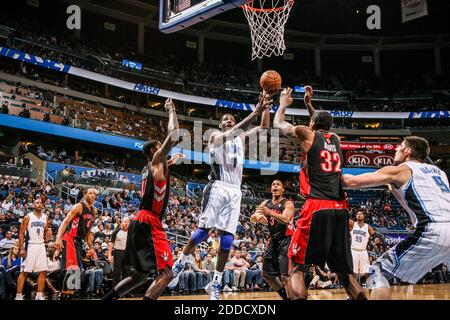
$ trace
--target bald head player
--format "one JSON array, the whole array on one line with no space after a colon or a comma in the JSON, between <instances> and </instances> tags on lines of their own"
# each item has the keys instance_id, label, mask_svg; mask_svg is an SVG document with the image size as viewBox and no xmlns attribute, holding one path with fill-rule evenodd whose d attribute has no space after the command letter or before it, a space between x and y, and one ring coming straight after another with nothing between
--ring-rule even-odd
<instances>
[{"instance_id":1,"label":"bald head player","mask_svg":"<svg viewBox=\"0 0 450 320\"><path fill-rule=\"evenodd\" d=\"M182 155L174 155L173 161L167 161L168 154L179 138L179 127L175 107L170 97L165 102L165 109L169 113L168 134L162 145L159 141L152 140L145 142L143 149L143 153L148 162L142 172L140 211L132 217L129 225L125 253L125 265L133 266L131 275L121 281L105 296L103 300L113 300L121 297L145 283L150 272L155 270L159 273L148 289L144 297L145 300L157 300L173 277L172 269L173 261L170 245L161 222L165 215L170 192L169 165Z\"/></svg>"},{"instance_id":2,"label":"bald head player","mask_svg":"<svg viewBox=\"0 0 450 320\"><path fill-rule=\"evenodd\" d=\"M305 90L304 102L311 117L310 126L301 125L295 126L285 121L286 108L293 103L292 89L288 88L283 90L280 96L280 106L274 118L274 127L279 129L283 135L297 139L303 152L303 164L300 174L300 190L306 201L302 208L290 246L288 255L292 263L287 290L291 299L307 299L307 289L304 282L304 272L311 263L323 269L326 263L334 273L335 272L351 299L366 299L363 289L352 276L353 272L352 258L350 248L347 204L341 182L341 172L344 159L341 150L339 137L330 131L333 121L331 114L323 111L316 112L311 104L312 88L307 86Z\"/></svg>"},{"instance_id":3,"label":"bald head player","mask_svg":"<svg viewBox=\"0 0 450 320\"><path fill-rule=\"evenodd\" d=\"M263 277L273 290L277 292L283 300L288 300L288 295L286 289L288 278L288 272L289 260L287 254L294 228L293 222L294 208L294 203L284 197L284 183L277 179L272 182L271 187L272 198L264 201L258 206L256 212L252 215L250 220L252 223L259 222L268 225L270 236L270 240L264 253L263 262Z\"/></svg>"},{"instance_id":4,"label":"bald head player","mask_svg":"<svg viewBox=\"0 0 450 320\"><path fill-rule=\"evenodd\" d=\"M84 257L82 240L86 242L89 248L86 256L96 259L96 254L93 245L93 237L89 236L96 214L96 210L94 206L98 192L96 188L90 188L81 202L75 205L62 222L58 230L55 243L55 247L58 251L62 251L61 269L65 272L65 275L63 283L62 298L70 298L74 293L75 288L69 287L73 282L69 283L69 280L74 273L83 269L82 258ZM69 230L66 231L69 226Z\"/></svg>"}]
</instances>

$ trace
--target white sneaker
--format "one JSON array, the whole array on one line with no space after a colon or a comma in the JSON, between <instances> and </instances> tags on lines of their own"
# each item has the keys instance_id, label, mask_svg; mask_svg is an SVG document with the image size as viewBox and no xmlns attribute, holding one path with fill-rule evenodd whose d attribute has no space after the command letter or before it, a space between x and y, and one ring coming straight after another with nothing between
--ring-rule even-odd
<instances>
[{"instance_id":1,"label":"white sneaker","mask_svg":"<svg viewBox=\"0 0 450 320\"><path fill-rule=\"evenodd\" d=\"M15 300L24 300L24 299L23 295L19 296L16 295Z\"/></svg>"},{"instance_id":2,"label":"white sneaker","mask_svg":"<svg viewBox=\"0 0 450 320\"><path fill-rule=\"evenodd\" d=\"M205 288L205 291L208 293L210 300L220 300L220 292L221 286L220 284L213 281L209 282Z\"/></svg>"},{"instance_id":3,"label":"white sneaker","mask_svg":"<svg viewBox=\"0 0 450 320\"><path fill-rule=\"evenodd\" d=\"M179 278L181 274L184 270L185 266L185 262L182 262L181 259L183 258L179 258L174 264L172 268L173 273L174 277L167 287L170 289L172 289L176 287L179 281Z\"/></svg>"},{"instance_id":4,"label":"white sneaker","mask_svg":"<svg viewBox=\"0 0 450 320\"><path fill-rule=\"evenodd\" d=\"M223 292L232 292L233 290L227 285L225 285L223 289Z\"/></svg>"},{"instance_id":5,"label":"white sneaker","mask_svg":"<svg viewBox=\"0 0 450 320\"><path fill-rule=\"evenodd\" d=\"M35 299L36 300L46 300L44 296L38 297L37 295Z\"/></svg>"},{"instance_id":6,"label":"white sneaker","mask_svg":"<svg viewBox=\"0 0 450 320\"><path fill-rule=\"evenodd\" d=\"M238 289L235 285L234 287L233 285L232 290L234 292L238 291Z\"/></svg>"}]
</instances>

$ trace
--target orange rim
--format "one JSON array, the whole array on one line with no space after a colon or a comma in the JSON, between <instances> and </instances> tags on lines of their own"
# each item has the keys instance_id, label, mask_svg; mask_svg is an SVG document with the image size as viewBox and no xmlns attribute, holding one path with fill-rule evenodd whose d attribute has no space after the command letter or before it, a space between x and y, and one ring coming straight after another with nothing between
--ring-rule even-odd
<instances>
[{"instance_id":1,"label":"orange rim","mask_svg":"<svg viewBox=\"0 0 450 320\"><path fill-rule=\"evenodd\" d=\"M273 8L256 8L249 5L253 3L253 0L250 0L247 4L241 5L241 8L248 11L263 12L268 12L281 11L285 10L287 6L292 6L294 2L294 0L289 0L286 6L279 7Z\"/></svg>"}]
</instances>

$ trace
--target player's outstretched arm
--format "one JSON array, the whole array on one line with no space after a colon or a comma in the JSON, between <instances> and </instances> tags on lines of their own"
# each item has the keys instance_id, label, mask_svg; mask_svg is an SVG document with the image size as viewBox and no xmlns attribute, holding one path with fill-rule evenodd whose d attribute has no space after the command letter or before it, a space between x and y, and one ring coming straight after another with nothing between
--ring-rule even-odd
<instances>
[{"instance_id":1,"label":"player's outstretched arm","mask_svg":"<svg viewBox=\"0 0 450 320\"><path fill-rule=\"evenodd\" d=\"M351 188L361 188L372 187L389 184L393 184L399 186L404 184L411 177L411 173L409 168L403 165L398 166L387 166L375 172L362 174L357 176L346 174L342 176L342 180L343 186Z\"/></svg>"},{"instance_id":2,"label":"player's outstretched arm","mask_svg":"<svg viewBox=\"0 0 450 320\"><path fill-rule=\"evenodd\" d=\"M266 109L269 109L273 102L270 95L267 93L261 93L257 104L255 108L252 113L251 113L239 123L235 125L232 129L224 132L214 132L210 138L209 143L217 146L222 144L228 140L242 134L242 130L246 130L248 127L254 120L256 118L263 114ZM256 129L257 130L261 129L259 125Z\"/></svg>"},{"instance_id":3,"label":"player's outstretched arm","mask_svg":"<svg viewBox=\"0 0 450 320\"><path fill-rule=\"evenodd\" d=\"M314 132L308 127L303 125L299 125L295 126L289 123L285 120L285 116L286 108L291 104L293 100L291 96L292 92L292 88L286 88L281 92L280 97L280 105L275 115L274 122L274 127L280 130L283 135L291 137L298 138L301 143L306 142L306 145L303 145L302 148L306 152L312 143L314 138Z\"/></svg>"},{"instance_id":4,"label":"player's outstretched arm","mask_svg":"<svg viewBox=\"0 0 450 320\"><path fill-rule=\"evenodd\" d=\"M261 121L260 125L253 128L245 132L245 136L250 136L255 134L261 130L262 129L268 129L270 126L270 110L273 104L273 100L271 99L271 95L265 92L263 92L263 99L268 99L263 101L263 104L268 104L268 107L264 109L263 113L262 111Z\"/></svg>"},{"instance_id":5,"label":"player's outstretched arm","mask_svg":"<svg viewBox=\"0 0 450 320\"><path fill-rule=\"evenodd\" d=\"M180 138L179 127L175 106L171 98L168 98L165 103L165 110L169 113L168 132L167 136L161 147L155 154L153 160L153 164L161 163L167 159L168 154L172 148L179 139Z\"/></svg>"},{"instance_id":6,"label":"player's outstretched arm","mask_svg":"<svg viewBox=\"0 0 450 320\"><path fill-rule=\"evenodd\" d=\"M23 220L19 230L19 241L20 255L23 259L24 258L26 257L25 242L25 233L27 229L30 218L28 214Z\"/></svg>"},{"instance_id":7,"label":"player's outstretched arm","mask_svg":"<svg viewBox=\"0 0 450 320\"><path fill-rule=\"evenodd\" d=\"M280 95L280 104L274 118L274 128L279 129L283 135L291 137L297 137L295 130L295 126L289 123L285 119L285 113L288 106L292 104L293 100L291 95L292 93L292 88L285 88Z\"/></svg>"},{"instance_id":8,"label":"player's outstretched arm","mask_svg":"<svg viewBox=\"0 0 450 320\"><path fill-rule=\"evenodd\" d=\"M311 101L313 94L313 90L311 86L305 86L304 89L305 89L304 98L304 103L308 111L310 118L314 115L315 111Z\"/></svg>"},{"instance_id":9,"label":"player's outstretched arm","mask_svg":"<svg viewBox=\"0 0 450 320\"><path fill-rule=\"evenodd\" d=\"M354 220L350 219L349 220L349 229L351 232L354 226L354 222L355 224Z\"/></svg>"},{"instance_id":10,"label":"player's outstretched arm","mask_svg":"<svg viewBox=\"0 0 450 320\"><path fill-rule=\"evenodd\" d=\"M67 228L67 227L70 223L75 217L80 215L82 211L82 205L78 202L71 210L64 219L59 228L57 234L55 242L55 248L59 251L61 251L64 246L63 245L62 241L62 237Z\"/></svg>"}]
</instances>

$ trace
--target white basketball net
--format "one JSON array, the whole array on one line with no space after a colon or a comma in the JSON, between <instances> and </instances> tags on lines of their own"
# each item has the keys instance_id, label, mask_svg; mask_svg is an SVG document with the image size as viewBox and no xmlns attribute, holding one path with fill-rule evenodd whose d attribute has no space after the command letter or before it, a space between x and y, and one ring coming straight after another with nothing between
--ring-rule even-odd
<instances>
[{"instance_id":1,"label":"white basketball net","mask_svg":"<svg viewBox=\"0 0 450 320\"><path fill-rule=\"evenodd\" d=\"M252 42L252 60L257 58L261 59L265 56L269 57L273 55L278 56L282 55L286 48L284 41L284 33L285 25L288 19L290 11L294 3L294 0L250 0L246 5L241 5L250 27Z\"/></svg>"}]
</instances>

